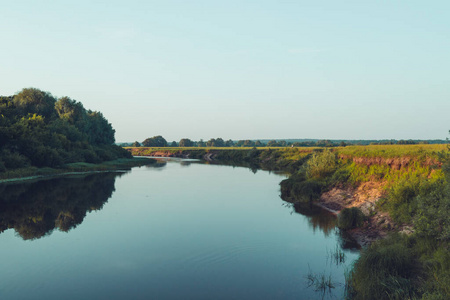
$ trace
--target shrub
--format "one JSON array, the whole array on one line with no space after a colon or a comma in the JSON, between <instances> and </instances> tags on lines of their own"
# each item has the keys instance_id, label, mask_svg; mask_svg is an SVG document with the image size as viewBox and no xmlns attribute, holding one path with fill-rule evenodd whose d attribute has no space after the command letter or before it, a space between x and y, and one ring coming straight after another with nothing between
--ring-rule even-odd
<instances>
[{"instance_id":1,"label":"shrub","mask_svg":"<svg viewBox=\"0 0 450 300\"><path fill-rule=\"evenodd\" d=\"M13 169L25 167L29 165L29 160L24 156L20 154L15 152L11 152L8 150L4 150L1 154L2 161L4 162L4 166L8 169Z\"/></svg>"},{"instance_id":2,"label":"shrub","mask_svg":"<svg viewBox=\"0 0 450 300\"><path fill-rule=\"evenodd\" d=\"M347 184L351 174L347 167L343 168L340 168L332 175L331 179L331 183L334 184L338 184L340 183Z\"/></svg>"},{"instance_id":3,"label":"shrub","mask_svg":"<svg viewBox=\"0 0 450 300\"><path fill-rule=\"evenodd\" d=\"M405 178L399 181L391 188L389 192L387 201L388 207L389 212L393 219L399 222L409 222L412 214L415 208L414 198L419 194L421 184L420 179L416 177L410 178Z\"/></svg>"},{"instance_id":4,"label":"shrub","mask_svg":"<svg viewBox=\"0 0 450 300\"><path fill-rule=\"evenodd\" d=\"M345 230L355 228L362 227L366 218L362 211L358 208L357 207L354 207L350 208L345 208L339 213L338 218L338 227Z\"/></svg>"},{"instance_id":5,"label":"shrub","mask_svg":"<svg viewBox=\"0 0 450 300\"><path fill-rule=\"evenodd\" d=\"M406 237L396 235L374 244L368 248L362 251L361 256L355 263L351 279L355 299L410 299L416 295L415 287L411 277L417 263L414 257L414 253L409 247Z\"/></svg>"},{"instance_id":6,"label":"shrub","mask_svg":"<svg viewBox=\"0 0 450 300\"><path fill-rule=\"evenodd\" d=\"M305 166L306 173L308 178L322 179L330 175L334 172L337 167L337 160L336 156L331 150L326 150L321 152L314 152L311 157L306 163L306 168Z\"/></svg>"},{"instance_id":7,"label":"shrub","mask_svg":"<svg viewBox=\"0 0 450 300\"><path fill-rule=\"evenodd\" d=\"M311 201L318 199L320 196L322 191L323 185L319 182L315 180L308 180L304 181L294 182L292 189L291 195L298 201L304 202Z\"/></svg>"}]
</instances>

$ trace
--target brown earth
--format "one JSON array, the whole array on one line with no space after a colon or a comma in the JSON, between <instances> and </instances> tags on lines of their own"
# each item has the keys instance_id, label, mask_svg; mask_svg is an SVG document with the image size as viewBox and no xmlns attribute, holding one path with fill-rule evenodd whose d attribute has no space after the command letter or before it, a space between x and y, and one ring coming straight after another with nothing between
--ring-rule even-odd
<instances>
[{"instance_id":1,"label":"brown earth","mask_svg":"<svg viewBox=\"0 0 450 300\"><path fill-rule=\"evenodd\" d=\"M381 212L375 208L376 202L384 196L385 192L385 184L381 182L367 182L355 187L335 187L329 191L323 193L317 203L320 206L336 214L338 214L343 208L357 207L361 209L363 213L368 217L363 227L347 231L362 247L369 246L372 242L384 237L390 232L397 231L403 232L408 234L412 232L412 228L404 224L399 226L394 223L387 212Z\"/></svg>"}]
</instances>

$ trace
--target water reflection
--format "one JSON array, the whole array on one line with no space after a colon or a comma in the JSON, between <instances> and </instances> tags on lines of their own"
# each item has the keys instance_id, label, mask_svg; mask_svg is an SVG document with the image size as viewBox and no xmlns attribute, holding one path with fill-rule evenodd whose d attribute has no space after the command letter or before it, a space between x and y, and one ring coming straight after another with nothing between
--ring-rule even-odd
<instances>
[{"instance_id":1,"label":"water reflection","mask_svg":"<svg viewBox=\"0 0 450 300\"><path fill-rule=\"evenodd\" d=\"M354 239L353 239L346 233L337 228L337 219L336 215L318 206L313 204L313 202L286 202L284 205L291 208L293 213L297 213L307 217L308 222L311 229L315 232L318 230L322 231L326 237L335 234L338 238L342 249L353 251L359 251L360 247Z\"/></svg>"},{"instance_id":2,"label":"water reflection","mask_svg":"<svg viewBox=\"0 0 450 300\"><path fill-rule=\"evenodd\" d=\"M319 229L324 232L325 236L329 236L331 234L335 232L336 224L336 216L330 212L318 206L317 206L310 202L305 203L301 202L297 202L293 204L293 208L295 212L303 215L308 217L309 224L314 232Z\"/></svg>"},{"instance_id":3,"label":"water reflection","mask_svg":"<svg viewBox=\"0 0 450 300\"><path fill-rule=\"evenodd\" d=\"M38 181L7 184L0 184L0 232L13 228L19 236L25 240L36 239L50 234L56 229L67 232L83 222L87 212L100 210L115 190L115 179L125 173L98 173L89 175L64 177Z\"/></svg>"},{"instance_id":4,"label":"water reflection","mask_svg":"<svg viewBox=\"0 0 450 300\"><path fill-rule=\"evenodd\" d=\"M152 169L154 169L161 170L165 168L167 165L167 161L159 160L157 160L157 163L144 166L147 168Z\"/></svg>"}]
</instances>

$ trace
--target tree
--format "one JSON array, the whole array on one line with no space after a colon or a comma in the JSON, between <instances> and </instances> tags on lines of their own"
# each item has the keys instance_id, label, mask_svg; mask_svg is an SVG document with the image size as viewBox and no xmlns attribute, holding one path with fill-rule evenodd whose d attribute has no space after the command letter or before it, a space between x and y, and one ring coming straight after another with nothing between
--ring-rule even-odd
<instances>
[{"instance_id":1,"label":"tree","mask_svg":"<svg viewBox=\"0 0 450 300\"><path fill-rule=\"evenodd\" d=\"M176 141L172 141L170 145L170 147L178 147L178 145Z\"/></svg>"},{"instance_id":2,"label":"tree","mask_svg":"<svg viewBox=\"0 0 450 300\"><path fill-rule=\"evenodd\" d=\"M184 138L179 141L179 147L193 147L194 143L190 139L186 138Z\"/></svg>"},{"instance_id":3,"label":"tree","mask_svg":"<svg viewBox=\"0 0 450 300\"><path fill-rule=\"evenodd\" d=\"M277 141L275 140L270 140L267 144L268 147L277 147L278 145Z\"/></svg>"},{"instance_id":4,"label":"tree","mask_svg":"<svg viewBox=\"0 0 450 300\"><path fill-rule=\"evenodd\" d=\"M234 142L230 139L225 142L225 147L233 147L234 146Z\"/></svg>"},{"instance_id":5,"label":"tree","mask_svg":"<svg viewBox=\"0 0 450 300\"><path fill-rule=\"evenodd\" d=\"M202 140L204 139L199 139L201 140L197 142L197 146L200 147L206 147L206 143Z\"/></svg>"},{"instance_id":6,"label":"tree","mask_svg":"<svg viewBox=\"0 0 450 300\"><path fill-rule=\"evenodd\" d=\"M160 136L155 136L151 138L148 138L142 142L142 145L145 147L167 147L167 142L163 137L159 135Z\"/></svg>"},{"instance_id":7,"label":"tree","mask_svg":"<svg viewBox=\"0 0 450 300\"><path fill-rule=\"evenodd\" d=\"M218 139L211 138L206 144L207 147L225 147L225 141L221 138L216 138Z\"/></svg>"},{"instance_id":8,"label":"tree","mask_svg":"<svg viewBox=\"0 0 450 300\"><path fill-rule=\"evenodd\" d=\"M59 118L66 120L71 124L75 125L78 128L83 131L86 121L86 114L87 114L86 110L81 103L71 99L68 97L61 97L55 104L55 109L58 114Z\"/></svg>"},{"instance_id":9,"label":"tree","mask_svg":"<svg viewBox=\"0 0 450 300\"><path fill-rule=\"evenodd\" d=\"M137 141L136 141L130 146L135 147L141 147L141 144Z\"/></svg>"},{"instance_id":10,"label":"tree","mask_svg":"<svg viewBox=\"0 0 450 300\"><path fill-rule=\"evenodd\" d=\"M87 131L89 142L93 144L107 144L112 145L115 141L115 136L114 138L115 131L110 123L106 119L101 112L93 111L88 110L87 115L87 125L88 131Z\"/></svg>"},{"instance_id":11,"label":"tree","mask_svg":"<svg viewBox=\"0 0 450 300\"><path fill-rule=\"evenodd\" d=\"M14 105L21 111L22 115L31 114L35 114L40 115L48 119L55 116L55 107L56 99L48 92L44 92L38 89L34 88L24 88L21 92L14 96L13 101Z\"/></svg>"}]
</instances>

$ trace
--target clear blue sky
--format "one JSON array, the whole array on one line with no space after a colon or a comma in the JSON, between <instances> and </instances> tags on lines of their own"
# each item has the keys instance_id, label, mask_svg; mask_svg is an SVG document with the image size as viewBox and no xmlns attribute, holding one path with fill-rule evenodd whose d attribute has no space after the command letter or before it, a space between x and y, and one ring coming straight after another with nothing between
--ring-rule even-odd
<instances>
[{"instance_id":1,"label":"clear blue sky","mask_svg":"<svg viewBox=\"0 0 450 300\"><path fill-rule=\"evenodd\" d=\"M115 128L117 141L141 141L148 137L161 134L169 141L187 137L194 139L217 137L236 139L279 138L382 139L418 139L447 138L450 125L450 1L201 1L42 1L2 1L0 24L0 95L14 94L25 87L34 87L50 92L57 97L68 96L83 103L86 108L101 111Z\"/></svg>"}]
</instances>

